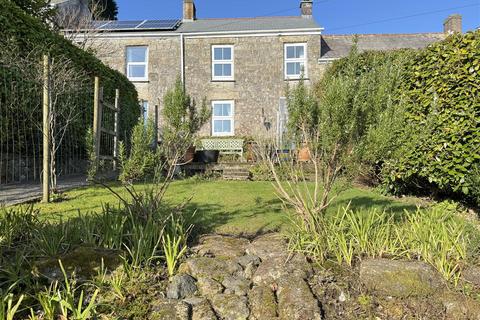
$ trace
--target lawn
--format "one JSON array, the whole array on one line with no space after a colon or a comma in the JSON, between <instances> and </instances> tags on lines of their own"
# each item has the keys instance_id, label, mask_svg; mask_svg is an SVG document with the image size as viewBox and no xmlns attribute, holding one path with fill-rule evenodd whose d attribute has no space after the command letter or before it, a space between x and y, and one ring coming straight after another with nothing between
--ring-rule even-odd
<instances>
[{"instance_id":1,"label":"lawn","mask_svg":"<svg viewBox=\"0 0 480 320\"><path fill-rule=\"evenodd\" d=\"M186 199L192 197L189 208L196 211L195 217L204 232L248 234L285 228L288 221L288 216L283 209L280 201L276 196L270 182L231 181L203 181L196 178L173 182L166 195L166 201L173 205L177 205ZM85 214L91 212L100 212L103 204L119 205L119 202L111 192L102 186L80 188L67 192L63 201L47 204L35 204L35 207L41 210L43 219L56 220L64 220L68 218L77 216L79 211ZM351 188L342 193L334 202L329 210L335 211L351 202L351 209L375 208L395 213L399 213L406 209L413 210L419 204L419 200L411 198L399 199L383 196L371 190L363 188ZM121 185L113 185L112 189L128 199L127 193ZM147 185L136 185L137 190L145 189Z\"/></svg>"}]
</instances>

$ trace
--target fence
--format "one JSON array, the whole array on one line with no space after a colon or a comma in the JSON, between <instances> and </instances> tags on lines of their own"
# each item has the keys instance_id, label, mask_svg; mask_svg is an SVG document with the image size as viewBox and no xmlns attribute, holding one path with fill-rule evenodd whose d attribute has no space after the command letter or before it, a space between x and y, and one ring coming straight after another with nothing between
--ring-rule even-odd
<instances>
[{"instance_id":1,"label":"fence","mask_svg":"<svg viewBox=\"0 0 480 320\"><path fill-rule=\"evenodd\" d=\"M44 200L48 200L49 192L56 189L57 178L86 173L88 162L86 141L87 131L94 123L94 115L91 111L94 104L97 137L95 142L98 158L108 161L116 159L119 127L119 89L106 93L98 86L100 79L96 78L94 87L90 77L71 65L68 59L44 57L43 61L39 61L37 53L22 57L10 55L3 50L0 59L0 185L44 182ZM114 100L114 104L107 102Z\"/></svg>"}]
</instances>

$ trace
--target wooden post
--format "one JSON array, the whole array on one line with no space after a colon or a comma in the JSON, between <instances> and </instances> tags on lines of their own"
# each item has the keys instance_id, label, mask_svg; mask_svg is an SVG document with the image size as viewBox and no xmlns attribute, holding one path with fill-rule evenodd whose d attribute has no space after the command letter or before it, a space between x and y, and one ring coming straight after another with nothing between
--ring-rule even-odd
<instances>
[{"instance_id":1,"label":"wooden post","mask_svg":"<svg viewBox=\"0 0 480 320\"><path fill-rule=\"evenodd\" d=\"M113 170L116 171L118 166L119 148L119 123L120 101L120 93L119 89L116 89L115 94L115 101L114 126L114 130L115 134L114 139L114 147L113 158L114 156L113 165Z\"/></svg>"},{"instance_id":2,"label":"wooden post","mask_svg":"<svg viewBox=\"0 0 480 320\"><path fill-rule=\"evenodd\" d=\"M43 177L42 181L43 185L43 191L42 202L50 202L50 165L49 161L50 151L50 134L49 129L50 107L50 65L49 56L44 54L43 59L43 125Z\"/></svg>"},{"instance_id":3,"label":"wooden post","mask_svg":"<svg viewBox=\"0 0 480 320\"><path fill-rule=\"evenodd\" d=\"M155 105L154 113L154 126L155 130L154 139L154 149L157 150L158 146L158 129L159 129L158 125L159 117L158 109L158 105Z\"/></svg>"},{"instance_id":4,"label":"wooden post","mask_svg":"<svg viewBox=\"0 0 480 320\"><path fill-rule=\"evenodd\" d=\"M95 77L94 98L94 109L93 130L94 144L95 158L95 162L96 162L95 166L98 166L100 153L100 138L101 132L100 125L102 109L100 81L99 77Z\"/></svg>"}]
</instances>

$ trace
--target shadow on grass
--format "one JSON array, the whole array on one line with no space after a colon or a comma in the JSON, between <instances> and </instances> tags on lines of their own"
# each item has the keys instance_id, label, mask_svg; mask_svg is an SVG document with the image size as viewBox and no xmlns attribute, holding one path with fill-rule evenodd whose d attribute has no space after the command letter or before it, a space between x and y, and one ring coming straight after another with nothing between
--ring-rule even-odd
<instances>
[{"instance_id":1,"label":"shadow on grass","mask_svg":"<svg viewBox=\"0 0 480 320\"><path fill-rule=\"evenodd\" d=\"M404 214L405 210L410 211L415 211L418 207L412 203L400 202L387 198L377 198L373 196L354 196L347 199L339 199L332 204L331 210L338 210L349 206L351 210L356 211L363 211L375 209L379 211L383 211L392 213L396 216L400 216Z\"/></svg>"}]
</instances>

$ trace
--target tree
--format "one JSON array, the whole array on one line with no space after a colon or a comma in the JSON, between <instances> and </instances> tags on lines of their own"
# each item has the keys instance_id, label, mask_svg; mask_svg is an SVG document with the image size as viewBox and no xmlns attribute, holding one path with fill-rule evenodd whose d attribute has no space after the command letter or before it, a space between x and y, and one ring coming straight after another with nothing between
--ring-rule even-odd
<instances>
[{"instance_id":1,"label":"tree","mask_svg":"<svg viewBox=\"0 0 480 320\"><path fill-rule=\"evenodd\" d=\"M117 20L118 10L118 6L116 2L116 0L90 0L90 5L89 3L90 8L94 8L101 7L102 9L99 16L98 15L98 20Z\"/></svg>"},{"instance_id":2,"label":"tree","mask_svg":"<svg viewBox=\"0 0 480 320\"><path fill-rule=\"evenodd\" d=\"M55 15L55 10L49 5L51 0L9 0L14 3L19 7L25 12L30 15L35 17L45 22L51 22Z\"/></svg>"}]
</instances>

